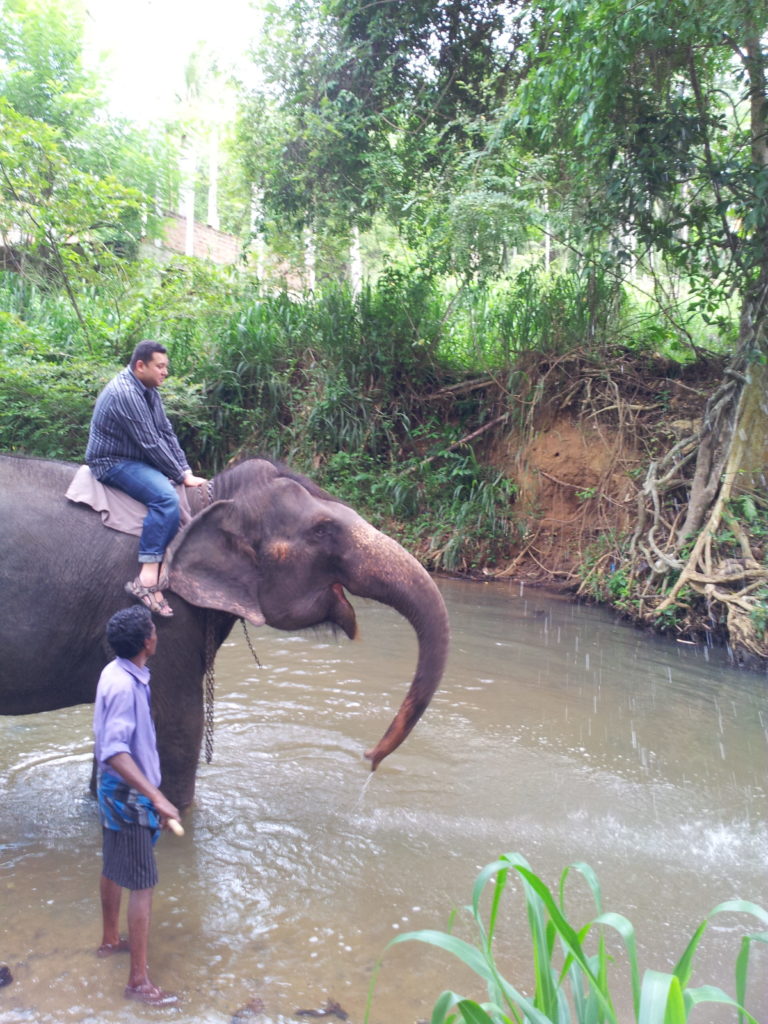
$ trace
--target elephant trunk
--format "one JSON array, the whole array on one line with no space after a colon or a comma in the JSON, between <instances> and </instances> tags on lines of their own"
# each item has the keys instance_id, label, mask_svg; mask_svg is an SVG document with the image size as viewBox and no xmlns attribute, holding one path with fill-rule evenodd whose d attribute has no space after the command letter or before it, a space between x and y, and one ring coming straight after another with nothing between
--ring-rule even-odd
<instances>
[{"instance_id":1,"label":"elephant trunk","mask_svg":"<svg viewBox=\"0 0 768 1024\"><path fill-rule=\"evenodd\" d=\"M381 761L404 741L428 706L441 680L446 662L449 643L449 627L447 611L442 597L433 580L422 566L396 542L362 520L356 525L354 549L359 561L344 584L351 593L390 605L410 622L418 637L418 658L416 671L408 691L396 715L377 745L366 752L373 772Z\"/></svg>"}]
</instances>

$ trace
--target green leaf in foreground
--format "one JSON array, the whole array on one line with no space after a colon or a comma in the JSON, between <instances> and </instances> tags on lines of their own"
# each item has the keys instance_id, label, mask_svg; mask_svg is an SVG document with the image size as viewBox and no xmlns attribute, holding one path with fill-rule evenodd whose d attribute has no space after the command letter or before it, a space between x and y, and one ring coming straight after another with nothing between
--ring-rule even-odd
<instances>
[{"instance_id":1,"label":"green leaf in foreground","mask_svg":"<svg viewBox=\"0 0 768 1024\"><path fill-rule=\"evenodd\" d=\"M489 1001L482 1004L448 989L441 993L434 1005L430 1024L628 1024L614 1011L615 995L609 989L608 968L613 959L608 952L606 931L621 938L629 963L633 1017L636 1024L687 1024L694 1008L706 1002L731 1006L736 1012L739 1024L760 1024L744 1005L747 996L750 953L754 942L768 942L768 932L742 935L735 961L736 998L714 985L689 986L699 945L711 918L722 913L744 913L764 924L768 923L768 912L753 902L733 899L717 905L696 929L672 974L648 968L641 976L634 925L621 914L603 910L598 878L587 864L572 864L561 874L558 902L544 882L518 853L505 854L486 866L477 877L469 910L478 934L477 946L448 932L428 929L398 935L387 947L415 940L446 951L466 965L486 985ZM503 976L494 956L494 939L511 873L516 873L522 885L529 928L535 990L532 997L524 995L512 982ZM599 914L579 927L569 922L565 910L565 882L573 869L587 882ZM489 883L492 887L487 919L482 915L483 894ZM368 1023L379 963L370 987L365 1019ZM585 945L589 940L598 944L594 954Z\"/></svg>"}]
</instances>

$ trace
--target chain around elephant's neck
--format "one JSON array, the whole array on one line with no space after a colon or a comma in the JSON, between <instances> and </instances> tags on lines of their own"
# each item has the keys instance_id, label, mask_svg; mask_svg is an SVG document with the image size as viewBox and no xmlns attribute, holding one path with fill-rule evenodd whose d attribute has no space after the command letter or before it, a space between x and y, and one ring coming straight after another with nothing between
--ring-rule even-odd
<instances>
[{"instance_id":1,"label":"chain around elephant's neck","mask_svg":"<svg viewBox=\"0 0 768 1024\"><path fill-rule=\"evenodd\" d=\"M204 739L205 759L207 764L212 763L213 753L214 709L214 691L215 685L214 664L216 652L214 621L214 613L209 609L206 614L205 635L205 684L204 697L205 707L204 730ZM247 627L246 619L240 618L247 644L257 666L261 668L261 663L252 643Z\"/></svg>"},{"instance_id":2,"label":"chain around elephant's neck","mask_svg":"<svg viewBox=\"0 0 768 1024\"><path fill-rule=\"evenodd\" d=\"M214 501L213 492L213 481L209 478L206 483L195 489L199 492L200 502L199 512L211 505Z\"/></svg>"},{"instance_id":3,"label":"chain around elephant's neck","mask_svg":"<svg viewBox=\"0 0 768 1024\"><path fill-rule=\"evenodd\" d=\"M206 614L205 639L205 689L204 693L205 709L204 735L205 759L207 764L211 763L213 755L214 707L214 690L215 686L214 665L216 651L214 635L214 613L209 609Z\"/></svg>"}]
</instances>

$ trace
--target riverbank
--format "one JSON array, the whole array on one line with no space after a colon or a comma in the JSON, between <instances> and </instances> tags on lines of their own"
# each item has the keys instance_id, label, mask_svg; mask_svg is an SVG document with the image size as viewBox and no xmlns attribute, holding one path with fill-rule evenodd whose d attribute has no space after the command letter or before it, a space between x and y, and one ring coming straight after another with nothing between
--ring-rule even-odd
<instances>
[{"instance_id":1,"label":"riverbank","mask_svg":"<svg viewBox=\"0 0 768 1024\"><path fill-rule=\"evenodd\" d=\"M192 464L208 477L243 455L260 454L288 463L394 536L430 570L472 577L515 578L568 590L581 599L606 604L638 624L682 638L730 643L741 661L768 664L767 504L760 481L768 460L765 422L735 429L742 386L759 413L762 385L755 366L739 376L726 359L677 342L675 359L637 337L638 325L657 339L664 330L630 303L612 311L610 336L627 344L597 340L588 348L572 340L584 337L583 314L590 293L579 275L550 275L524 295L532 318L543 294L568 314L556 333L536 335L537 347L515 347L510 335L522 301L514 282L491 297L481 289L449 296L429 277L391 273L356 299L340 288L303 302L262 293L254 281L207 281L206 312L188 335L185 314L203 270L175 264L169 279L148 275L147 286L159 309L172 300L168 343L174 374L163 387L165 405ZM101 387L126 360L133 339L101 341L89 351L75 333L30 320L26 335L9 335L0 354L0 449L81 462L94 401ZM729 462L729 485L721 489L729 438L744 435L752 442L750 476L738 457ZM151 302L134 332L155 333ZM29 289L30 319L50 300ZM6 280L9 304L19 299Z\"/></svg>"}]
</instances>

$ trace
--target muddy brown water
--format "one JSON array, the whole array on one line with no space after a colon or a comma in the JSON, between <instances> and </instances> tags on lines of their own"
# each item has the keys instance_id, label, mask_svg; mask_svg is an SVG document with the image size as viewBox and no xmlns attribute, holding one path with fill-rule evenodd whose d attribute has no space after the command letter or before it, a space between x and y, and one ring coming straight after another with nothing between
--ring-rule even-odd
<instances>
[{"instance_id":1,"label":"muddy brown water","mask_svg":"<svg viewBox=\"0 0 768 1024\"><path fill-rule=\"evenodd\" d=\"M9 965L15 981L0 990L1 1024L101 1024L165 1018L180 1022L309 1021L295 1011L339 1004L353 1024L363 1021L371 976L384 953L371 1005L371 1024L406 1024L429 1017L434 999L446 987L483 999L480 985L448 956L415 942L384 949L394 936L415 928L444 928L457 908L456 933L473 939L465 907L478 871L502 852L521 852L550 886L569 862L589 862L601 881L605 908L625 914L635 925L642 969L670 970L701 919L719 902L738 896L768 906L768 685L765 677L732 669L724 652L647 637L604 612L513 585L439 581L452 620L453 644L445 681L411 738L371 776L361 755L386 727L415 665L415 640L408 624L375 603L356 602L362 637L355 644L315 633L250 632L262 666L256 666L239 625L217 659L215 755L199 772L197 802L186 818L184 838L164 834L158 847L160 873L150 945L151 970L156 981L183 994L181 1009L157 1011L123 1001L127 959L96 960L100 837L95 806L87 792L91 752L91 707L0 720L0 962ZM761 929L742 915L723 915L705 934L694 980L734 990L733 969L741 934ZM530 950L522 896L515 886L500 918L499 959L503 974L523 988L530 984ZM768 947L756 947L749 1007L759 1020L768 1021ZM616 962L616 1001L625 1021L632 1019L619 942L609 935ZM575 879L568 887L568 911L579 925L592 915L585 888ZM735 1019L724 1010L701 1006L691 1019L705 1024ZM244 1010L256 996L264 1006L260 1017Z\"/></svg>"}]
</instances>

